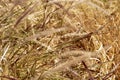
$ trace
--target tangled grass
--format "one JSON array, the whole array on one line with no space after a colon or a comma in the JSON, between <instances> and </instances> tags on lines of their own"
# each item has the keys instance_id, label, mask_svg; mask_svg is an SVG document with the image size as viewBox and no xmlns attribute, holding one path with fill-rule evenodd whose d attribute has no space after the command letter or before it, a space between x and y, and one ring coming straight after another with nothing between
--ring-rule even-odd
<instances>
[{"instance_id":1,"label":"tangled grass","mask_svg":"<svg viewBox=\"0 0 120 80\"><path fill-rule=\"evenodd\" d=\"M120 78L119 68L120 60L120 40L119 42L120 36L120 0L0 0L0 58L0 80L119 80Z\"/></svg>"}]
</instances>

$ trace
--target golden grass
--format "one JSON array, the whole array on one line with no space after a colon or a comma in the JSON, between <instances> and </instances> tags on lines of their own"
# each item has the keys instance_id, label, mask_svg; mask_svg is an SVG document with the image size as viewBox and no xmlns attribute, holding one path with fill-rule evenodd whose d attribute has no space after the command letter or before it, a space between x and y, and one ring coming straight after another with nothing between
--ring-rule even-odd
<instances>
[{"instance_id":1,"label":"golden grass","mask_svg":"<svg viewBox=\"0 0 120 80\"><path fill-rule=\"evenodd\" d=\"M120 69L119 64L120 66L120 40L119 42L120 36L120 0L1 0L0 3L0 61L0 80L120 80L120 72L119 74Z\"/></svg>"}]
</instances>

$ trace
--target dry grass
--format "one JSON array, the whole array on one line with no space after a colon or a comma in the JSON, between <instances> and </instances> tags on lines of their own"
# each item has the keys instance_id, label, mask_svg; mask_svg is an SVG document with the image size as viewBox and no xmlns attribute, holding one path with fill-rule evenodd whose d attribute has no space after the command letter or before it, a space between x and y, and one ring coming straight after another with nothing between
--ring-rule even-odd
<instances>
[{"instance_id":1,"label":"dry grass","mask_svg":"<svg viewBox=\"0 0 120 80\"><path fill-rule=\"evenodd\" d=\"M119 74L120 68L119 66L120 62L120 40L119 42L120 36L120 0L0 0L0 58L0 80L120 80L120 72Z\"/></svg>"}]
</instances>

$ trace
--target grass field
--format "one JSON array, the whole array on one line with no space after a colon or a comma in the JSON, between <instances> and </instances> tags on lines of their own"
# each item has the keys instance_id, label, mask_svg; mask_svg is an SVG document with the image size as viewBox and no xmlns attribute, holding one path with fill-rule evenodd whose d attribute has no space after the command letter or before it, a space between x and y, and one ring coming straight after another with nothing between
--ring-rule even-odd
<instances>
[{"instance_id":1,"label":"grass field","mask_svg":"<svg viewBox=\"0 0 120 80\"><path fill-rule=\"evenodd\" d=\"M0 0L0 80L120 80L120 40L120 0Z\"/></svg>"}]
</instances>

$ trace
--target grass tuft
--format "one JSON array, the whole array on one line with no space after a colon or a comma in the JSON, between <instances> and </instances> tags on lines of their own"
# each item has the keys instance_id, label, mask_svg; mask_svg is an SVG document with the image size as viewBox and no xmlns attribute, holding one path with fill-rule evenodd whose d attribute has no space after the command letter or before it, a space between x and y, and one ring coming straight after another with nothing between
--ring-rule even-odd
<instances>
[{"instance_id":1,"label":"grass tuft","mask_svg":"<svg viewBox=\"0 0 120 80\"><path fill-rule=\"evenodd\" d=\"M120 9L119 0L1 0L0 3L0 61L0 80L119 80L120 78L120 66L119 68L120 62L120 48L119 50L120 44Z\"/></svg>"}]
</instances>

